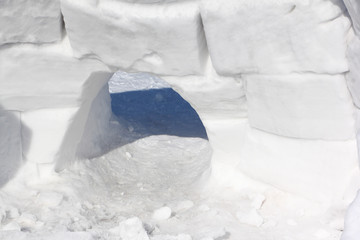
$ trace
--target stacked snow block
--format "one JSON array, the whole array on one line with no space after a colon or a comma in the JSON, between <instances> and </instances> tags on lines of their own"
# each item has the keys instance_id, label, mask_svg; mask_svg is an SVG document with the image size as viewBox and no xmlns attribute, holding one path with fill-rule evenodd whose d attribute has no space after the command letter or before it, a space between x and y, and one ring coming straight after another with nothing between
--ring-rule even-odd
<instances>
[{"instance_id":1,"label":"stacked snow block","mask_svg":"<svg viewBox=\"0 0 360 240\"><path fill-rule=\"evenodd\" d=\"M246 135L246 140L240 158L242 170L251 177L273 185L281 189L319 200L339 199L344 196L348 187L354 184L352 177L359 176L356 139L355 108L346 84L345 74L349 69L346 53L348 36L351 31L351 22L346 16L346 10L341 0L283 0L279 1L259 0L232 0L226 1L202 0L200 6L210 57L216 71L221 75L240 76L245 79L245 84L250 128ZM334 150L327 154L327 148Z\"/></svg>"},{"instance_id":2,"label":"stacked snow block","mask_svg":"<svg viewBox=\"0 0 360 240\"><path fill-rule=\"evenodd\" d=\"M350 133L355 131L352 107L352 102L348 100L344 72L349 71L346 56L346 36L351 27L350 21L343 14L345 10L341 4L335 1L313 0L306 1L294 0L272 1L259 0L251 1L242 0L221 2L214 0L203 0L201 10L210 56L216 71L224 75L235 75L240 74L246 78L250 125L267 132L293 138L336 140L350 139L354 136ZM335 119L329 120L329 116L342 116ZM297 118L297 122L287 123L289 120ZM297 74L293 73L314 73L312 74ZM336 101L337 105L328 105ZM334 122L338 127L333 129ZM288 101L284 99L290 97Z\"/></svg>"},{"instance_id":3,"label":"stacked snow block","mask_svg":"<svg viewBox=\"0 0 360 240\"><path fill-rule=\"evenodd\" d=\"M105 65L96 60L89 59L79 60L45 49L21 47L2 49L0 55L0 97L1 107L5 110L19 112L21 121L21 142L24 161L39 169L42 165L54 169L54 164L63 165L74 159L77 146L81 139L92 101L103 86L110 79L111 75Z\"/></svg>"},{"instance_id":4,"label":"stacked snow block","mask_svg":"<svg viewBox=\"0 0 360 240\"><path fill-rule=\"evenodd\" d=\"M96 3L91 3L83 0L79 1L61 0L61 7L64 17L66 29L76 56L95 56L107 64L121 70L149 72L164 75L178 75L198 74L202 73L207 56L206 44L200 16L196 1L183 1L179 2L173 1L157 3L136 3L117 1L100 0Z\"/></svg>"},{"instance_id":5,"label":"stacked snow block","mask_svg":"<svg viewBox=\"0 0 360 240\"><path fill-rule=\"evenodd\" d=\"M45 43L59 41L62 36L62 23L59 0L0 0L0 44L25 42L34 43Z\"/></svg>"}]
</instances>

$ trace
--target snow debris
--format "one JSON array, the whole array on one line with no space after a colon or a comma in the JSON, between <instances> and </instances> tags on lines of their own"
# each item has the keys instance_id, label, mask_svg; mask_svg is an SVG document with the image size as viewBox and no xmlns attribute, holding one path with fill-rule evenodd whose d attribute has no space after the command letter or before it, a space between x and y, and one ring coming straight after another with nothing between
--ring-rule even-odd
<instances>
[{"instance_id":1,"label":"snow debris","mask_svg":"<svg viewBox=\"0 0 360 240\"><path fill-rule=\"evenodd\" d=\"M59 206L63 199L63 195L56 192L41 192L38 196L38 203L41 204L46 207L50 207L50 208Z\"/></svg>"},{"instance_id":2,"label":"snow debris","mask_svg":"<svg viewBox=\"0 0 360 240\"><path fill-rule=\"evenodd\" d=\"M0 229L3 231L21 231L21 227L20 226L17 222L13 221L11 221L11 222L5 225Z\"/></svg>"},{"instance_id":3,"label":"snow debris","mask_svg":"<svg viewBox=\"0 0 360 240\"><path fill-rule=\"evenodd\" d=\"M258 213L256 209L252 209L248 211L238 211L236 214L237 219L241 222L240 223L251 225L258 227L260 227L263 223L264 221L260 214Z\"/></svg>"},{"instance_id":4,"label":"snow debris","mask_svg":"<svg viewBox=\"0 0 360 240\"><path fill-rule=\"evenodd\" d=\"M186 234L180 234L176 236L168 235L160 235L154 236L149 239L153 240L192 240L192 237L190 235Z\"/></svg>"},{"instance_id":5,"label":"snow debris","mask_svg":"<svg viewBox=\"0 0 360 240\"><path fill-rule=\"evenodd\" d=\"M165 206L155 210L153 213L152 218L153 220L158 221L166 220L170 218L172 214L172 211L170 207Z\"/></svg>"},{"instance_id":6,"label":"snow debris","mask_svg":"<svg viewBox=\"0 0 360 240\"><path fill-rule=\"evenodd\" d=\"M149 238L143 226L143 225L142 221L138 218L137 217L133 217L123 221L119 224L119 227L114 231L116 232L117 231L122 240L149 240Z\"/></svg>"}]
</instances>

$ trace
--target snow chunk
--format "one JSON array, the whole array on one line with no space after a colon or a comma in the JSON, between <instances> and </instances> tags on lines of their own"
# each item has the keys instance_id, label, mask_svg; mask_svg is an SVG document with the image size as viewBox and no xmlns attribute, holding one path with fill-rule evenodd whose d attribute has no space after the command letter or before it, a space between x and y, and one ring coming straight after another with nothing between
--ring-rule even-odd
<instances>
[{"instance_id":1,"label":"snow chunk","mask_svg":"<svg viewBox=\"0 0 360 240\"><path fill-rule=\"evenodd\" d=\"M21 231L21 227L20 226L17 222L13 221L5 225L0 229L3 231Z\"/></svg>"},{"instance_id":2,"label":"snow chunk","mask_svg":"<svg viewBox=\"0 0 360 240\"><path fill-rule=\"evenodd\" d=\"M41 192L38 196L38 202L44 206L49 207L55 207L59 205L63 199L63 195L55 192Z\"/></svg>"},{"instance_id":3,"label":"snow chunk","mask_svg":"<svg viewBox=\"0 0 360 240\"><path fill-rule=\"evenodd\" d=\"M353 100L356 106L360 108L360 39L356 36L351 43L350 43L348 48L347 55L349 63L350 72L346 75L347 79L348 86L353 98Z\"/></svg>"},{"instance_id":4,"label":"snow chunk","mask_svg":"<svg viewBox=\"0 0 360 240\"><path fill-rule=\"evenodd\" d=\"M354 28L357 35L359 35L360 33L360 2L357 0L344 0L344 2L347 8L352 20L353 24L353 28Z\"/></svg>"},{"instance_id":5,"label":"snow chunk","mask_svg":"<svg viewBox=\"0 0 360 240\"><path fill-rule=\"evenodd\" d=\"M355 110L343 75L296 74L288 75L253 75L243 76L246 80L246 94L248 102L249 118L249 122L251 126L268 132L283 136L306 139L343 140L351 139L355 138L355 121L354 116Z\"/></svg>"},{"instance_id":6,"label":"snow chunk","mask_svg":"<svg viewBox=\"0 0 360 240\"><path fill-rule=\"evenodd\" d=\"M207 54L205 39L198 8L196 1L175 1L160 3L150 3L144 4L116 1L101 0L92 5L85 1L61 0L61 6L71 44L77 56L93 55L109 65L117 67L127 71L133 71L152 72L157 74L176 75L198 74L202 73Z\"/></svg>"},{"instance_id":7,"label":"snow chunk","mask_svg":"<svg viewBox=\"0 0 360 240\"><path fill-rule=\"evenodd\" d=\"M42 0L41 1L35 0L13 0L3 1L0 2L0 45L7 43L29 42L36 43L42 43L58 41L61 39L62 23L61 24L60 2L57 0L50 1Z\"/></svg>"},{"instance_id":8,"label":"snow chunk","mask_svg":"<svg viewBox=\"0 0 360 240\"><path fill-rule=\"evenodd\" d=\"M171 216L172 212L171 208L164 206L166 207L162 207L158 209L153 212L152 219L157 220L155 221L160 221L169 219Z\"/></svg>"},{"instance_id":9,"label":"snow chunk","mask_svg":"<svg viewBox=\"0 0 360 240\"><path fill-rule=\"evenodd\" d=\"M341 73L348 70L345 54L346 50L346 35L351 26L347 17L343 15L343 10L330 1L314 0L284 0L280 1L258 0L253 1L245 0L229 0L225 1L211 0L203 0L201 6L201 14L203 21L210 54L214 67L219 74L230 75L245 73L287 73L297 71L308 71L320 73Z\"/></svg>"},{"instance_id":10,"label":"snow chunk","mask_svg":"<svg viewBox=\"0 0 360 240\"><path fill-rule=\"evenodd\" d=\"M131 218L121 222L119 226L119 234L122 240L149 240L149 238L143 226L143 224L139 218L135 217Z\"/></svg>"},{"instance_id":11,"label":"snow chunk","mask_svg":"<svg viewBox=\"0 0 360 240\"><path fill-rule=\"evenodd\" d=\"M180 234L176 236L166 235L159 235L151 237L151 240L192 240L192 237L190 235L186 234Z\"/></svg>"},{"instance_id":12,"label":"snow chunk","mask_svg":"<svg viewBox=\"0 0 360 240\"><path fill-rule=\"evenodd\" d=\"M263 219L255 209L251 209L251 210L245 212L243 211L238 211L236 214L236 216L241 223L251 225L258 227L260 227L263 223Z\"/></svg>"}]
</instances>

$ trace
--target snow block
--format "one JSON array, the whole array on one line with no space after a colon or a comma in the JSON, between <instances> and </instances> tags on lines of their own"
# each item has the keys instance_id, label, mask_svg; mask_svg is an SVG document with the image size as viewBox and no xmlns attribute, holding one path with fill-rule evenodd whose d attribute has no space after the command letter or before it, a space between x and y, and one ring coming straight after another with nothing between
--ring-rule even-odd
<instances>
[{"instance_id":1,"label":"snow block","mask_svg":"<svg viewBox=\"0 0 360 240\"><path fill-rule=\"evenodd\" d=\"M22 124L31 130L26 133L22 133L22 141L24 145L30 145L29 151L24 152L24 160L39 163L50 163L54 162L55 157L59 150L66 131L71 122L77 108L67 108L59 109L55 108L53 109L43 109L23 112L21 115Z\"/></svg>"},{"instance_id":2,"label":"snow block","mask_svg":"<svg viewBox=\"0 0 360 240\"><path fill-rule=\"evenodd\" d=\"M274 186L284 191L295 194L314 200L331 203L340 201L351 202L354 195L358 186L360 174L358 167L358 156L356 143L356 139L345 141L304 140L278 136L251 128L249 128L246 134L240 155L237 159L241 159L240 167L243 172L249 176L255 179ZM355 192L348 192L353 190L355 188Z\"/></svg>"},{"instance_id":3,"label":"snow block","mask_svg":"<svg viewBox=\"0 0 360 240\"><path fill-rule=\"evenodd\" d=\"M45 43L58 41L61 39L62 31L62 23L60 9L60 4L59 0L2 0L0 3L0 45L7 43L29 42L32 43Z\"/></svg>"},{"instance_id":4,"label":"snow block","mask_svg":"<svg viewBox=\"0 0 360 240\"><path fill-rule=\"evenodd\" d=\"M61 6L65 21L65 25L74 51L77 56L94 56L111 66L127 71L140 71L168 75L185 75L202 73L203 66L207 56L206 44L197 3L193 1L150 3L136 3L101 0L96 5L83 0L81 1L61 0Z\"/></svg>"},{"instance_id":5,"label":"snow block","mask_svg":"<svg viewBox=\"0 0 360 240\"><path fill-rule=\"evenodd\" d=\"M0 188L13 178L18 170L22 164L22 157L21 134L20 112L0 110Z\"/></svg>"},{"instance_id":6,"label":"snow block","mask_svg":"<svg viewBox=\"0 0 360 240\"><path fill-rule=\"evenodd\" d=\"M257 0L253 1L241 0L220 1L216 0L203 0L201 4L201 12L209 51L214 67L219 74L226 75L231 75L243 73L284 73L309 71L319 73L342 73L348 70L345 54L346 50L346 36L351 26L349 19L344 16L342 7L332 1L318 0L285 0L279 1Z\"/></svg>"},{"instance_id":7,"label":"snow block","mask_svg":"<svg viewBox=\"0 0 360 240\"><path fill-rule=\"evenodd\" d=\"M282 136L306 139L340 140L355 139L355 109L343 75L298 74L291 74L289 75L250 75L244 76L246 83L246 93L248 104L249 122L252 127Z\"/></svg>"},{"instance_id":8,"label":"snow block","mask_svg":"<svg viewBox=\"0 0 360 240\"><path fill-rule=\"evenodd\" d=\"M204 76L185 76L181 77L173 76L167 76L162 78L166 81L185 99L189 102L199 115L202 120L213 119L247 118L247 106L244 85L244 81L239 77L230 77L220 76L215 73L215 71L211 71L211 73Z\"/></svg>"},{"instance_id":9,"label":"snow block","mask_svg":"<svg viewBox=\"0 0 360 240\"><path fill-rule=\"evenodd\" d=\"M91 73L96 72L107 71L107 67L97 60L87 59L79 60L51 51L51 49L45 49L16 47L3 50L0 53L0 101L4 109L24 111L47 108L63 108L79 106L79 100L82 90L82 85L89 79L91 79Z\"/></svg>"},{"instance_id":10,"label":"snow block","mask_svg":"<svg viewBox=\"0 0 360 240\"><path fill-rule=\"evenodd\" d=\"M359 35L360 33L360 2L357 0L344 0L344 2L346 6L351 17L353 23L353 27L357 35Z\"/></svg>"},{"instance_id":11,"label":"snow block","mask_svg":"<svg viewBox=\"0 0 360 240\"><path fill-rule=\"evenodd\" d=\"M349 67L350 71L349 72L346 76L349 90L350 90L354 102L356 106L360 108L360 39L356 36L351 43L350 43L348 48L347 55L349 63Z\"/></svg>"},{"instance_id":12,"label":"snow block","mask_svg":"<svg viewBox=\"0 0 360 240\"><path fill-rule=\"evenodd\" d=\"M62 161L66 157L66 161L74 160L77 145L81 138L92 101L110 78L112 74L108 71L106 66L97 60L89 59L78 60L47 48L10 47L2 50L0 56L0 100L2 107L7 110L21 111L22 135L22 145L27 146L23 151L24 160L30 162L38 164L53 164Z\"/></svg>"}]
</instances>

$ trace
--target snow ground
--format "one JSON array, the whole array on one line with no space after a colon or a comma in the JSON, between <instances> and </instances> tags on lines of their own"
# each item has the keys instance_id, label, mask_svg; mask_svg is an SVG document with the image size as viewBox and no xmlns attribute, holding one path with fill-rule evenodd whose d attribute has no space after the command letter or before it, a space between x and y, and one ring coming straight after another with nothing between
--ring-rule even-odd
<instances>
[{"instance_id":1,"label":"snow ground","mask_svg":"<svg viewBox=\"0 0 360 240\"><path fill-rule=\"evenodd\" d=\"M200 138L186 138L162 135L143 138L114 150L101 157L77 163L72 168L60 173L53 173L47 176L48 180L41 183L16 181L2 189L0 193L1 206L0 214L1 224L0 239L122 239L154 239L179 240L196 239L203 240L214 239L218 240L227 239L297 240L310 239L339 239L341 235L343 211L335 209L327 210L325 206L289 195L273 188L255 183L243 176L236 167L236 159L229 155L229 145L223 143L233 131L243 131L247 126L247 120L228 120L210 120L204 123L218 132L216 136L209 135L217 146L213 159L212 178L206 183L201 180L195 184L185 182L198 172L197 163L202 161L209 149L207 141ZM177 169L169 167L169 160L175 163L193 163L192 168L185 164L178 175L174 174ZM134 172L134 165L144 171L140 178ZM168 209L160 209L165 206L172 210L168 217ZM158 169L152 169L153 164Z\"/></svg>"}]
</instances>

